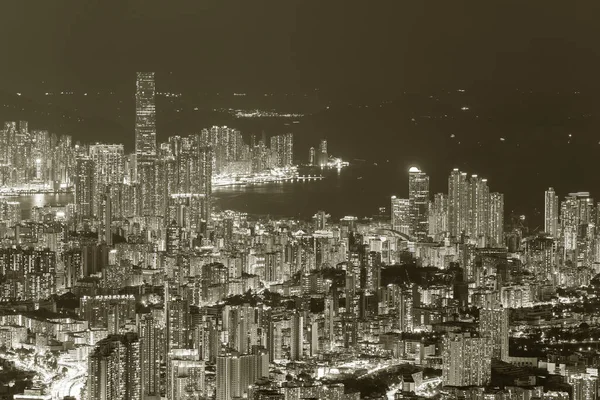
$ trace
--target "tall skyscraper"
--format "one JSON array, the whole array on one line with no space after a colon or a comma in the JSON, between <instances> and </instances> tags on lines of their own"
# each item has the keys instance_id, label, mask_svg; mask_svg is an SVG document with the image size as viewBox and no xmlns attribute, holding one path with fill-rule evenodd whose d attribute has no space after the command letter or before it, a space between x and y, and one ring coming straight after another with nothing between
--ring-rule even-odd
<instances>
[{"instance_id":1,"label":"tall skyscraper","mask_svg":"<svg viewBox=\"0 0 600 400\"><path fill-rule=\"evenodd\" d=\"M157 211L163 211L161 210L157 210L157 204L156 200L157 194L157 160L151 156L140 155L137 159L137 180L140 186L140 194L141 210L142 216L152 216L157 215Z\"/></svg>"},{"instance_id":2,"label":"tall skyscraper","mask_svg":"<svg viewBox=\"0 0 600 400\"><path fill-rule=\"evenodd\" d=\"M591 374L585 373L581 373L577 374L573 374L568 377L568 382L572 387L572 400L596 400L598 397L598 377Z\"/></svg>"},{"instance_id":3,"label":"tall skyscraper","mask_svg":"<svg viewBox=\"0 0 600 400\"><path fill-rule=\"evenodd\" d=\"M98 343L89 357L88 363L87 394L89 400L142 400L143 375L141 371L141 345L136 333L128 333L124 335L110 335Z\"/></svg>"},{"instance_id":4,"label":"tall skyscraper","mask_svg":"<svg viewBox=\"0 0 600 400\"><path fill-rule=\"evenodd\" d=\"M108 246L112 246L113 243L112 238L112 218L113 212L112 207L112 200L109 188L106 188L105 192L102 198L102 216L103 220L102 229L102 236L99 238L104 241Z\"/></svg>"},{"instance_id":5,"label":"tall skyscraper","mask_svg":"<svg viewBox=\"0 0 600 400\"><path fill-rule=\"evenodd\" d=\"M198 349L174 349L168 354L167 369L167 400L192 399L204 397L205 385L205 368L204 361L199 360L199 354Z\"/></svg>"},{"instance_id":6,"label":"tall skyscraper","mask_svg":"<svg viewBox=\"0 0 600 400\"><path fill-rule=\"evenodd\" d=\"M93 159L85 158L79 158L76 163L75 186L75 201L77 213L80 219L90 218L93 214L95 196L94 191L95 187L94 183L95 171Z\"/></svg>"},{"instance_id":7,"label":"tall skyscraper","mask_svg":"<svg viewBox=\"0 0 600 400\"><path fill-rule=\"evenodd\" d=\"M409 200L397 198L396 196L391 196L391 221L392 229L402 233L406 235L410 235L410 213Z\"/></svg>"},{"instance_id":8,"label":"tall skyscraper","mask_svg":"<svg viewBox=\"0 0 600 400\"><path fill-rule=\"evenodd\" d=\"M156 141L156 121L155 98L155 77L154 72L138 72L136 84L136 115L135 138L135 151L137 155L156 155L157 148Z\"/></svg>"},{"instance_id":9,"label":"tall skyscraper","mask_svg":"<svg viewBox=\"0 0 600 400\"><path fill-rule=\"evenodd\" d=\"M102 203L102 197L106 192L108 186L111 185L123 184L125 174L124 167L124 146L121 144L94 144L89 146L89 157L94 163L94 191L95 195L94 204L94 215L100 215L100 207Z\"/></svg>"},{"instance_id":10,"label":"tall skyscraper","mask_svg":"<svg viewBox=\"0 0 600 400\"><path fill-rule=\"evenodd\" d=\"M470 334L465 332L459 333L450 332L443 342L442 363L442 378L444 386L456 386L460 387L469 386L484 386L489 384L491 376L491 339L483 337L475 337Z\"/></svg>"},{"instance_id":11,"label":"tall skyscraper","mask_svg":"<svg viewBox=\"0 0 600 400\"><path fill-rule=\"evenodd\" d=\"M468 187L467 174L456 169L451 172L448 182L448 223L450 235L457 238L464 232L466 232L469 219L468 213L469 209L468 200Z\"/></svg>"},{"instance_id":12,"label":"tall skyscraper","mask_svg":"<svg viewBox=\"0 0 600 400\"><path fill-rule=\"evenodd\" d=\"M165 351L165 347L163 341L165 330L164 324L161 325L160 320L155 318L150 313L139 320L139 333L142 343L142 352L141 363L143 375L145 380L145 384L143 388L143 392L144 396L160 396L160 365L161 361L164 357Z\"/></svg>"},{"instance_id":13,"label":"tall skyscraper","mask_svg":"<svg viewBox=\"0 0 600 400\"><path fill-rule=\"evenodd\" d=\"M279 167L290 167L293 163L293 135L294 134L290 133L274 136L270 138L270 149L277 153L277 163Z\"/></svg>"},{"instance_id":14,"label":"tall skyscraper","mask_svg":"<svg viewBox=\"0 0 600 400\"><path fill-rule=\"evenodd\" d=\"M413 301L414 297L413 295L416 288L414 286L402 287L398 292L398 315L399 319L398 323L398 327L401 332L412 332L414 327L413 318Z\"/></svg>"},{"instance_id":15,"label":"tall skyscraper","mask_svg":"<svg viewBox=\"0 0 600 400\"><path fill-rule=\"evenodd\" d=\"M329 156L328 155L328 147L327 140L323 139L320 142L319 149L317 157L317 161L319 165L319 166L323 167L327 165Z\"/></svg>"},{"instance_id":16,"label":"tall skyscraper","mask_svg":"<svg viewBox=\"0 0 600 400\"><path fill-rule=\"evenodd\" d=\"M555 238L559 237L558 236L558 221L559 213L558 208L559 202L558 197L555 192L551 186L545 193L545 232Z\"/></svg>"},{"instance_id":17,"label":"tall skyscraper","mask_svg":"<svg viewBox=\"0 0 600 400\"><path fill-rule=\"evenodd\" d=\"M429 215L429 234L436 240L440 240L448 231L448 198L444 193L439 193L434 196L434 201L430 202Z\"/></svg>"},{"instance_id":18,"label":"tall skyscraper","mask_svg":"<svg viewBox=\"0 0 600 400\"><path fill-rule=\"evenodd\" d=\"M429 177L423 172L416 167L411 167L409 170L409 200L410 222L410 234L418 240L422 240L426 238L428 234L428 219L429 197Z\"/></svg>"},{"instance_id":19,"label":"tall skyscraper","mask_svg":"<svg viewBox=\"0 0 600 400\"><path fill-rule=\"evenodd\" d=\"M310 147L309 152L309 164L310 166L314 166L316 163L316 154L315 149L314 147Z\"/></svg>"},{"instance_id":20,"label":"tall skyscraper","mask_svg":"<svg viewBox=\"0 0 600 400\"><path fill-rule=\"evenodd\" d=\"M304 319L303 315L297 313L292 316L291 323L291 329L290 360L299 360L303 358L304 327Z\"/></svg>"},{"instance_id":21,"label":"tall skyscraper","mask_svg":"<svg viewBox=\"0 0 600 400\"><path fill-rule=\"evenodd\" d=\"M490 202L489 189L487 183L487 179L484 179L476 175L472 175L470 183L470 192L469 203L470 219L469 236L473 239L485 246L486 244L485 240L488 233Z\"/></svg>"},{"instance_id":22,"label":"tall skyscraper","mask_svg":"<svg viewBox=\"0 0 600 400\"><path fill-rule=\"evenodd\" d=\"M166 326L167 332L167 342L168 350L179 348L188 348L190 343L190 326L189 301L178 297L177 298L171 299L167 302L167 322Z\"/></svg>"},{"instance_id":23,"label":"tall skyscraper","mask_svg":"<svg viewBox=\"0 0 600 400\"><path fill-rule=\"evenodd\" d=\"M242 398L252 384L261 378L268 377L269 371L269 358L268 353L259 350L258 354L249 354L241 355L237 352L217 357L216 374L216 400L231 400L234 398Z\"/></svg>"},{"instance_id":24,"label":"tall skyscraper","mask_svg":"<svg viewBox=\"0 0 600 400\"><path fill-rule=\"evenodd\" d=\"M579 234L581 229L585 230L592 219L593 199L590 198L588 192L571 193L561 202L560 211L560 237L566 251L573 251L577 250L578 244L578 238Z\"/></svg>"},{"instance_id":25,"label":"tall skyscraper","mask_svg":"<svg viewBox=\"0 0 600 400\"><path fill-rule=\"evenodd\" d=\"M479 332L482 337L491 339L492 353L492 357L503 361L507 361L509 354L509 310L505 308L490 309L486 308L482 308L480 311L479 324Z\"/></svg>"},{"instance_id":26,"label":"tall skyscraper","mask_svg":"<svg viewBox=\"0 0 600 400\"><path fill-rule=\"evenodd\" d=\"M504 195L500 193L490 193L490 200L489 225L489 234L490 247L504 247Z\"/></svg>"}]
</instances>

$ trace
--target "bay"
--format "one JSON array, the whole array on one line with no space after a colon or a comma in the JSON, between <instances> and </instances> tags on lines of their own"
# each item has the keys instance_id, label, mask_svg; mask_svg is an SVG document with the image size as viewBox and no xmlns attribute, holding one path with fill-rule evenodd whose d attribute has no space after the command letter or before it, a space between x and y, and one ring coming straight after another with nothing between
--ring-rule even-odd
<instances>
[{"instance_id":1,"label":"bay","mask_svg":"<svg viewBox=\"0 0 600 400\"><path fill-rule=\"evenodd\" d=\"M389 168L363 165L346 167L341 170L325 170L311 173L311 175L321 174L325 178L321 180L289 181L247 185L215 187L213 194L216 206L222 210L233 210L247 213L251 215L269 215L273 217L292 217L302 219L309 219L319 210L327 211L335 220L347 215L362 217L376 215L381 207L389 208L389 199L392 194L406 195L405 183L396 176ZM74 202L74 194L33 194L20 196L3 197L10 201L15 201L21 203L22 219L30 219L32 207L63 205Z\"/></svg>"}]
</instances>

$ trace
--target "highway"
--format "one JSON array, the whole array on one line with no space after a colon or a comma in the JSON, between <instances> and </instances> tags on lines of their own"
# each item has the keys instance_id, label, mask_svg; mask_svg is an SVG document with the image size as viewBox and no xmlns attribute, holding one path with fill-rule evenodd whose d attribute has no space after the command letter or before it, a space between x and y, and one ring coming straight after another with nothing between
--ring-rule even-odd
<instances>
[{"instance_id":1,"label":"highway","mask_svg":"<svg viewBox=\"0 0 600 400\"><path fill-rule=\"evenodd\" d=\"M72 396L79 400L81 391L86 382L86 374L87 370L85 362L80 362L58 361L59 368L67 368L67 373L63 376L55 371L50 371L38 365L35 365L32 360L23 360L17 355L11 355L7 354L2 357L8 360L14 362L16 367L22 370L35 372L37 376L36 378L43 386L47 387L53 400L60 400L67 396Z\"/></svg>"},{"instance_id":2,"label":"highway","mask_svg":"<svg viewBox=\"0 0 600 400\"><path fill-rule=\"evenodd\" d=\"M71 396L79 399L82 387L85 385L86 379L86 368L84 363L60 361L57 365L67 368L67 373L61 378L53 382L50 388L50 392L54 400L58 400L62 399L66 396Z\"/></svg>"}]
</instances>

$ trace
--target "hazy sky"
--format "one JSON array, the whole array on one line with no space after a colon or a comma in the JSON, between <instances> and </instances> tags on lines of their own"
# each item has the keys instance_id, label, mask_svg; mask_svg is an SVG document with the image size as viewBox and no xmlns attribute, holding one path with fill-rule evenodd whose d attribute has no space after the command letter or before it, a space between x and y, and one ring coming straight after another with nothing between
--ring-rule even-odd
<instances>
[{"instance_id":1,"label":"hazy sky","mask_svg":"<svg viewBox=\"0 0 600 400\"><path fill-rule=\"evenodd\" d=\"M256 90L317 87L331 92L395 90L399 88L417 89L430 86L468 86L474 83L542 87L598 87L600 27L596 20L600 12L600 1L528 0L429 1L425 0L242 0L238 1L216 0L170 1L164 0L5 0L0 2L2 55L0 89L12 91L43 87L77 89L131 85L131 72L138 70L173 71L174 86Z\"/></svg>"}]
</instances>

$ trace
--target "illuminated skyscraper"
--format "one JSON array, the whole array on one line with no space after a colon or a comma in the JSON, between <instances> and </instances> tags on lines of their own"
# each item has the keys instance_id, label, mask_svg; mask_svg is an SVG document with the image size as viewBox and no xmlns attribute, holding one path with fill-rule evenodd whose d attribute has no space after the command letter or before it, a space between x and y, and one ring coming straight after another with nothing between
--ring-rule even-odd
<instances>
[{"instance_id":1,"label":"illuminated skyscraper","mask_svg":"<svg viewBox=\"0 0 600 400\"><path fill-rule=\"evenodd\" d=\"M459 237L463 232L467 231L468 221L469 221L468 212L468 189L467 174L462 172L455 168L451 173L448 182L448 223L450 235L453 237Z\"/></svg>"},{"instance_id":2,"label":"illuminated skyscraper","mask_svg":"<svg viewBox=\"0 0 600 400\"><path fill-rule=\"evenodd\" d=\"M392 229L402 233L409 236L410 230L410 213L409 200L397 198L396 196L391 196L391 221Z\"/></svg>"},{"instance_id":3,"label":"illuminated skyscraper","mask_svg":"<svg viewBox=\"0 0 600 400\"><path fill-rule=\"evenodd\" d=\"M157 160L150 156L139 156L137 159L137 179L140 189L140 205L142 216L152 216L157 215L156 198L157 192Z\"/></svg>"},{"instance_id":4,"label":"illuminated skyscraper","mask_svg":"<svg viewBox=\"0 0 600 400\"><path fill-rule=\"evenodd\" d=\"M113 243L112 238L112 219L113 213L112 208L112 200L111 193L108 187L105 191L101 201L102 207L102 218L103 222L102 227L102 237L100 237L108 246L112 246Z\"/></svg>"},{"instance_id":5,"label":"illuminated skyscraper","mask_svg":"<svg viewBox=\"0 0 600 400\"><path fill-rule=\"evenodd\" d=\"M598 397L598 377L591 374L583 373L573 374L568 377L568 382L572 387L572 400L596 400Z\"/></svg>"},{"instance_id":6,"label":"illuminated skyscraper","mask_svg":"<svg viewBox=\"0 0 600 400\"><path fill-rule=\"evenodd\" d=\"M175 298L167 301L167 318L166 322L167 336L167 342L168 350L175 349L188 348L190 343L190 336L189 332L190 326L189 301L179 298Z\"/></svg>"},{"instance_id":7,"label":"illuminated skyscraper","mask_svg":"<svg viewBox=\"0 0 600 400\"><path fill-rule=\"evenodd\" d=\"M328 147L327 140L323 139L320 142L318 155L317 156L317 160L318 164L322 167L327 165L329 156L328 155Z\"/></svg>"},{"instance_id":8,"label":"illuminated skyscraper","mask_svg":"<svg viewBox=\"0 0 600 400\"><path fill-rule=\"evenodd\" d=\"M409 170L409 201L410 223L410 234L418 240L422 240L426 238L428 234L428 219L429 197L429 177L423 172L416 167L411 167Z\"/></svg>"},{"instance_id":9,"label":"illuminated skyscraper","mask_svg":"<svg viewBox=\"0 0 600 400\"><path fill-rule=\"evenodd\" d=\"M152 315L146 315L139 320L139 333L142 340L142 357L141 362L143 374L146 383L143 389L145 396L156 396L160 394L160 364L161 360L164 356L165 350L164 346L160 346L164 335L164 326L161 326L159 320L152 317Z\"/></svg>"},{"instance_id":10,"label":"illuminated skyscraper","mask_svg":"<svg viewBox=\"0 0 600 400\"><path fill-rule=\"evenodd\" d=\"M269 358L268 353L260 351L258 354L250 354L240 355L237 353L230 354L217 357L216 374L216 400L231 400L234 398L242 398L247 393L250 386L258 380L269 375Z\"/></svg>"},{"instance_id":11,"label":"illuminated skyscraper","mask_svg":"<svg viewBox=\"0 0 600 400\"><path fill-rule=\"evenodd\" d=\"M508 359L509 353L509 310L505 308L491 309L483 308L480 310L479 325L479 330L481 337L487 338L491 338L492 353L492 357L505 361Z\"/></svg>"},{"instance_id":12,"label":"illuminated skyscraper","mask_svg":"<svg viewBox=\"0 0 600 400\"><path fill-rule=\"evenodd\" d=\"M448 198L445 194L439 193L434 196L434 201L430 202L429 217L429 233L434 239L439 240L448 232Z\"/></svg>"},{"instance_id":13,"label":"illuminated skyscraper","mask_svg":"<svg viewBox=\"0 0 600 400\"><path fill-rule=\"evenodd\" d=\"M75 202L77 209L78 216L83 219L92 217L94 208L93 206L95 198L94 191L95 187L94 182L94 162L89 158L79 158L76 165L75 186Z\"/></svg>"},{"instance_id":14,"label":"illuminated skyscraper","mask_svg":"<svg viewBox=\"0 0 600 400\"><path fill-rule=\"evenodd\" d=\"M138 72L136 84L136 115L135 138L135 152L139 155L156 155L157 146L156 141L155 88L154 72Z\"/></svg>"},{"instance_id":15,"label":"illuminated skyscraper","mask_svg":"<svg viewBox=\"0 0 600 400\"><path fill-rule=\"evenodd\" d=\"M96 180L96 184L105 186L109 184L116 184L123 183L125 173L124 168L124 146L121 144L94 144L89 146L89 155L95 164Z\"/></svg>"},{"instance_id":16,"label":"illuminated skyscraper","mask_svg":"<svg viewBox=\"0 0 600 400\"><path fill-rule=\"evenodd\" d=\"M296 312L292 317L291 322L290 355L290 359L293 361L303 359L304 328L304 316Z\"/></svg>"},{"instance_id":17,"label":"illuminated skyscraper","mask_svg":"<svg viewBox=\"0 0 600 400\"><path fill-rule=\"evenodd\" d=\"M49 132L44 130L34 130L31 132L32 146L32 154L31 156L35 163L35 172L34 177L36 181L48 182L49 174L49 167L52 161L52 152Z\"/></svg>"},{"instance_id":18,"label":"illuminated skyscraper","mask_svg":"<svg viewBox=\"0 0 600 400\"><path fill-rule=\"evenodd\" d=\"M89 400L141 400L144 383L142 379L140 355L141 351L140 342L136 333L128 333L124 335L111 335L99 342L93 350L88 361L87 395Z\"/></svg>"},{"instance_id":19,"label":"illuminated skyscraper","mask_svg":"<svg viewBox=\"0 0 600 400\"><path fill-rule=\"evenodd\" d=\"M329 214L328 214L324 211L318 211L313 217L314 224L315 230L322 230L326 229L327 221L330 216Z\"/></svg>"},{"instance_id":20,"label":"illuminated skyscraper","mask_svg":"<svg viewBox=\"0 0 600 400\"><path fill-rule=\"evenodd\" d=\"M4 127L0 133L0 164L7 165L12 165L12 156L14 149L14 143L16 132L16 122L5 122Z\"/></svg>"},{"instance_id":21,"label":"illuminated skyscraper","mask_svg":"<svg viewBox=\"0 0 600 400\"><path fill-rule=\"evenodd\" d=\"M558 208L559 202L558 197L555 192L551 186L545 193L545 232L555 238L559 237L558 236L558 219L559 215Z\"/></svg>"},{"instance_id":22,"label":"illuminated skyscraper","mask_svg":"<svg viewBox=\"0 0 600 400\"><path fill-rule=\"evenodd\" d=\"M99 216L100 212L99 208L102 203L102 197L106 192L108 186L123 183L125 174L124 167L124 148L122 144L95 144L89 146L89 156L94 162L94 191L95 195L94 204L94 214Z\"/></svg>"},{"instance_id":23,"label":"illuminated skyscraper","mask_svg":"<svg viewBox=\"0 0 600 400\"><path fill-rule=\"evenodd\" d=\"M488 233L490 202L489 189L487 183L487 179L484 179L476 175L472 175L470 182L469 212L470 212L469 236L473 239L478 241L481 245L485 246L485 240Z\"/></svg>"},{"instance_id":24,"label":"illuminated skyscraper","mask_svg":"<svg viewBox=\"0 0 600 400\"><path fill-rule=\"evenodd\" d=\"M309 165L313 166L314 165L316 164L316 154L315 149L314 147L310 147L309 152Z\"/></svg>"},{"instance_id":25,"label":"illuminated skyscraper","mask_svg":"<svg viewBox=\"0 0 600 400\"><path fill-rule=\"evenodd\" d=\"M398 327L401 332L412 332L414 327L413 318L413 302L414 294L416 287L414 286L402 287L398 292L398 315L399 319L398 323Z\"/></svg>"},{"instance_id":26,"label":"illuminated skyscraper","mask_svg":"<svg viewBox=\"0 0 600 400\"><path fill-rule=\"evenodd\" d=\"M577 241L580 228L585 228L592 220L593 201L589 196L589 192L578 192L574 193L570 193L561 204L560 211L560 232L565 251L573 251L577 249Z\"/></svg>"},{"instance_id":27,"label":"illuminated skyscraper","mask_svg":"<svg viewBox=\"0 0 600 400\"><path fill-rule=\"evenodd\" d=\"M191 399L195 399L204 397L205 383L205 370L204 361L199 360L199 353L197 349L174 349L168 354L167 369L167 400Z\"/></svg>"},{"instance_id":28,"label":"illuminated skyscraper","mask_svg":"<svg viewBox=\"0 0 600 400\"><path fill-rule=\"evenodd\" d=\"M290 167L293 163L293 133L288 133L286 134L274 136L270 138L270 149L277 153L279 167Z\"/></svg>"},{"instance_id":29,"label":"illuminated skyscraper","mask_svg":"<svg viewBox=\"0 0 600 400\"><path fill-rule=\"evenodd\" d=\"M443 342L442 363L442 378L444 386L484 386L489 384L491 376L491 339L483 337L473 337L468 333L458 333L450 332Z\"/></svg>"},{"instance_id":30,"label":"illuminated skyscraper","mask_svg":"<svg viewBox=\"0 0 600 400\"><path fill-rule=\"evenodd\" d=\"M490 193L490 202L489 223L488 227L489 231L489 245L492 247L504 247L504 195L500 193Z\"/></svg>"}]
</instances>

